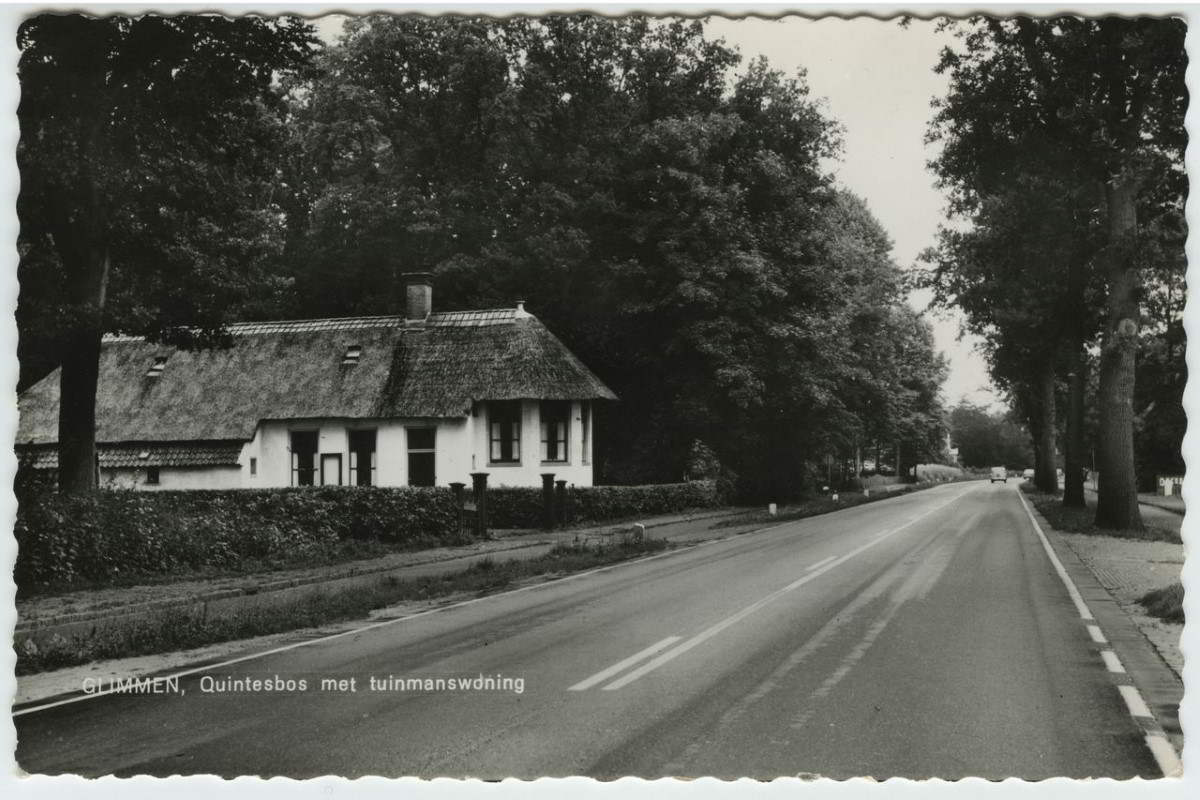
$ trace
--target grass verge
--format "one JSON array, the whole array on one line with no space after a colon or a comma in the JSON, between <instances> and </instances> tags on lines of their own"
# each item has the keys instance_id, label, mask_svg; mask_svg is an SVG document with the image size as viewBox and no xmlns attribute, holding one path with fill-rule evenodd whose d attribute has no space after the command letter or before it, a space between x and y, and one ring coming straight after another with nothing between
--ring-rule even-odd
<instances>
[{"instance_id":1,"label":"grass verge","mask_svg":"<svg viewBox=\"0 0 1200 800\"><path fill-rule=\"evenodd\" d=\"M77 578L71 581L54 581L17 587L18 599L64 595L82 591L210 580L292 570L331 566L361 560L375 559L398 553L409 553L427 546L408 542L384 542L376 540L347 539L336 542L332 547L317 554L285 555L269 558L246 558L231 566L215 566L169 572L130 571L99 580ZM468 543L464 540L439 546L452 547Z\"/></svg>"},{"instance_id":2,"label":"grass verge","mask_svg":"<svg viewBox=\"0 0 1200 800\"><path fill-rule=\"evenodd\" d=\"M483 597L530 578L578 572L663 551L672 545L661 539L593 547L559 545L543 555L527 560L510 559L501 561L484 558L462 571L408 580L387 576L370 585L329 592L315 592L288 604L253 606L228 616L207 618L199 611L172 609L128 625L100 629L90 634L70 637L57 636L40 646L28 640L17 648L16 675L29 674L103 660L178 651L218 643L317 626L366 616L370 611L405 601L427 600L463 594Z\"/></svg>"},{"instance_id":3,"label":"grass verge","mask_svg":"<svg viewBox=\"0 0 1200 800\"><path fill-rule=\"evenodd\" d=\"M1184 592L1181 582L1177 582L1164 588L1151 591L1139 598L1138 602L1150 616L1156 617L1166 622L1183 624L1185 620L1182 603Z\"/></svg>"},{"instance_id":4,"label":"grass verge","mask_svg":"<svg viewBox=\"0 0 1200 800\"><path fill-rule=\"evenodd\" d=\"M843 493L836 502L828 497L821 497L782 508L773 516L764 510L742 515L716 523L712 528L736 527L758 522L767 523L783 522L815 516L907 494L943 485L978 479L974 477L968 477L960 480L925 482L907 485L902 488L889 491L877 490L866 496L859 493Z\"/></svg>"},{"instance_id":5,"label":"grass verge","mask_svg":"<svg viewBox=\"0 0 1200 800\"><path fill-rule=\"evenodd\" d=\"M1121 538L1178 543L1182 541L1178 532L1148 524L1141 530L1131 529L1107 529L1096 526L1094 521L1095 511L1091 508L1067 508L1062 505L1061 495L1042 492L1025 483L1020 487L1030 501L1053 528L1061 532L1108 536Z\"/></svg>"}]
</instances>

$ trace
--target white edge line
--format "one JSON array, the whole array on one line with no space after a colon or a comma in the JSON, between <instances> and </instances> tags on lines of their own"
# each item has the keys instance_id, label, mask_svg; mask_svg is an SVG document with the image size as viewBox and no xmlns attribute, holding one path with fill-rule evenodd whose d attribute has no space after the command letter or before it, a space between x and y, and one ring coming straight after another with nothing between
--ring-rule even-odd
<instances>
[{"instance_id":1,"label":"white edge line","mask_svg":"<svg viewBox=\"0 0 1200 800\"><path fill-rule=\"evenodd\" d=\"M1100 650L1100 654L1109 672L1121 674L1127 673L1125 669L1120 661L1113 651L1109 649Z\"/></svg>"},{"instance_id":2,"label":"white edge line","mask_svg":"<svg viewBox=\"0 0 1200 800\"><path fill-rule=\"evenodd\" d=\"M1148 734L1145 738L1146 743L1164 773L1165 778L1181 778L1183 774L1183 764L1171 743L1164 736L1157 734Z\"/></svg>"},{"instance_id":3,"label":"white edge line","mask_svg":"<svg viewBox=\"0 0 1200 800\"><path fill-rule=\"evenodd\" d=\"M1087 605L1056 554L1033 514L1022 493L1018 488L1018 497L1034 528L1048 557L1067 590L1082 619L1094 622L1094 616Z\"/></svg>"},{"instance_id":4,"label":"white edge line","mask_svg":"<svg viewBox=\"0 0 1200 800\"><path fill-rule=\"evenodd\" d=\"M651 656L680 640L681 636L670 636L655 644L568 688L568 691L583 691L597 684L646 658Z\"/></svg>"},{"instance_id":5,"label":"white edge line","mask_svg":"<svg viewBox=\"0 0 1200 800\"><path fill-rule=\"evenodd\" d=\"M1054 551L1021 491L1018 487L1018 496L1047 554L1084 620L1094 621L1094 617ZM1172 744L1162 734L1146 734L1145 741L1164 777L1182 777L1182 763ZM1158 722L1136 687L1124 684L1116 686L1132 717L1148 718ZM1102 657L1108 666L1107 652L1124 673L1124 669L1111 650L1102 650ZM1089 630L1094 627L1103 636L1098 626L1089 625Z\"/></svg>"},{"instance_id":6,"label":"white edge line","mask_svg":"<svg viewBox=\"0 0 1200 800\"><path fill-rule=\"evenodd\" d=\"M924 512L911 520L872 539L821 568L809 572L803 577L763 597L730 616L716 623L695 636L604 687L602 691L613 691L621 688L698 645L721 631L783 595L831 570L889 537L906 529L928 516L956 502L976 487L953 496L950 500Z\"/></svg>"},{"instance_id":7,"label":"white edge line","mask_svg":"<svg viewBox=\"0 0 1200 800\"><path fill-rule=\"evenodd\" d=\"M1089 634L1094 642L1100 644L1107 644L1108 641L1099 627L1093 624L1087 625Z\"/></svg>"},{"instance_id":8,"label":"white edge line","mask_svg":"<svg viewBox=\"0 0 1200 800\"><path fill-rule=\"evenodd\" d=\"M1126 684L1122 684L1117 687L1131 715L1137 717L1154 719L1153 715L1137 688Z\"/></svg>"},{"instance_id":9,"label":"white edge line","mask_svg":"<svg viewBox=\"0 0 1200 800\"><path fill-rule=\"evenodd\" d=\"M806 572L815 570L823 566L837 557L835 556L831 556L810 566L806 570Z\"/></svg>"}]
</instances>

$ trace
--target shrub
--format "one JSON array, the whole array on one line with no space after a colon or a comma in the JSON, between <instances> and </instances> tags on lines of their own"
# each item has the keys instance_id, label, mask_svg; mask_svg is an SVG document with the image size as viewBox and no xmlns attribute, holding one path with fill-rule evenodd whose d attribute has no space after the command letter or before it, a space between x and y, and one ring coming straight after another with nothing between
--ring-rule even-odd
<instances>
[{"instance_id":1,"label":"shrub","mask_svg":"<svg viewBox=\"0 0 1200 800\"><path fill-rule=\"evenodd\" d=\"M536 528L542 525L543 492L541 488L517 487L499 487L487 489L487 514L489 527L501 529L518 528Z\"/></svg>"},{"instance_id":2,"label":"shrub","mask_svg":"<svg viewBox=\"0 0 1200 800\"><path fill-rule=\"evenodd\" d=\"M927 481L942 482L960 479L964 476L964 471L960 468L952 466L937 464L919 464L916 468L916 476L919 481Z\"/></svg>"},{"instance_id":3,"label":"shrub","mask_svg":"<svg viewBox=\"0 0 1200 800\"><path fill-rule=\"evenodd\" d=\"M861 479L861 485L863 488L872 489L887 485L894 485L901 482L898 477L891 475L884 475L874 474Z\"/></svg>"},{"instance_id":4,"label":"shrub","mask_svg":"<svg viewBox=\"0 0 1200 800\"><path fill-rule=\"evenodd\" d=\"M308 489L140 492L129 490L105 490L82 496L65 496L54 493L26 494L19 502L15 533L18 544L16 580L23 594L51 585L82 581L108 583L123 575L148 575L230 567L251 559L276 564L311 562L332 554L343 539L379 541L417 547L462 542L453 494L445 489L324 487Z\"/></svg>"},{"instance_id":5,"label":"shrub","mask_svg":"<svg viewBox=\"0 0 1200 800\"><path fill-rule=\"evenodd\" d=\"M684 483L634 486L608 486L574 487L568 490L567 503L569 520L576 522L599 522L620 518L671 513L692 509L718 506L725 502L719 481L706 481ZM542 489L500 487L488 490L488 525L493 528L537 528L542 522Z\"/></svg>"},{"instance_id":6,"label":"shrub","mask_svg":"<svg viewBox=\"0 0 1200 800\"><path fill-rule=\"evenodd\" d=\"M1185 622L1184 610L1182 605L1184 592L1181 582L1177 582L1166 587L1150 591L1137 600L1146 610L1148 614L1168 622L1181 624Z\"/></svg>"}]
</instances>

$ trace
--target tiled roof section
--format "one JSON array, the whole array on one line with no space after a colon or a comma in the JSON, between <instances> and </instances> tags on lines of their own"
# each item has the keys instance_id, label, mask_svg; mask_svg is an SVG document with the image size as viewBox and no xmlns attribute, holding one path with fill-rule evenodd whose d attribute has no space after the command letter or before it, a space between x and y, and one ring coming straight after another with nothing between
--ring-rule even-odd
<instances>
[{"instance_id":1,"label":"tiled roof section","mask_svg":"<svg viewBox=\"0 0 1200 800\"><path fill-rule=\"evenodd\" d=\"M431 314L427 324L431 326L444 327L478 327L512 323L517 318L515 309L497 309L491 310L445 312Z\"/></svg>"},{"instance_id":2,"label":"tiled roof section","mask_svg":"<svg viewBox=\"0 0 1200 800\"><path fill-rule=\"evenodd\" d=\"M347 332L361 330L406 328L406 322L403 316L376 316L372 317L339 318L235 323L228 326L229 333L236 336L242 335L323 332ZM516 309L495 309L491 310L458 311L432 313L425 324L430 327L476 327L512 323L516 318ZM117 334L111 334L104 337L104 342L126 342L143 341L143 337Z\"/></svg>"},{"instance_id":3,"label":"tiled roof section","mask_svg":"<svg viewBox=\"0 0 1200 800\"><path fill-rule=\"evenodd\" d=\"M96 439L101 443L226 441L251 439L261 420L332 419L456 418L468 414L474 401L518 399L573 400L616 399L615 395L534 316L511 309L492 311L447 312L431 315L424 326L407 326L400 316L236 324L227 347L189 351L132 337L108 338L102 347L96 403ZM60 372L55 371L20 395L17 443L28 445L56 443ZM165 357L161 370L149 369Z\"/></svg>"},{"instance_id":4,"label":"tiled roof section","mask_svg":"<svg viewBox=\"0 0 1200 800\"><path fill-rule=\"evenodd\" d=\"M97 449L101 468L172 467L215 466L236 466L242 447L242 442L220 442L216 443L161 443L102 445ZM58 469L58 452L55 446L18 447L21 460L36 469Z\"/></svg>"}]
</instances>

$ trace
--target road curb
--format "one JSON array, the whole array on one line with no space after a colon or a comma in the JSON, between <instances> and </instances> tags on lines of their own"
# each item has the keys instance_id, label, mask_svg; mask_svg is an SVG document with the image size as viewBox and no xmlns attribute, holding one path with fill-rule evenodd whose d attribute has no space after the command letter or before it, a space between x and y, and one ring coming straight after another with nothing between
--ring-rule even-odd
<instances>
[{"instance_id":1,"label":"road curb","mask_svg":"<svg viewBox=\"0 0 1200 800\"><path fill-rule=\"evenodd\" d=\"M1182 766L1178 758L1183 746L1183 734L1179 719L1179 706L1185 693L1182 682L1110 592L1032 503L1021 494L1021 499L1026 510L1044 535L1047 543L1057 557L1079 600L1094 618L1095 625L1101 632L1099 654L1110 653L1104 660L1116 686L1135 720L1143 729L1149 746L1167 777L1180 777ZM1145 709L1136 708L1143 697ZM1163 742L1168 743L1167 753L1162 746Z\"/></svg>"}]
</instances>

